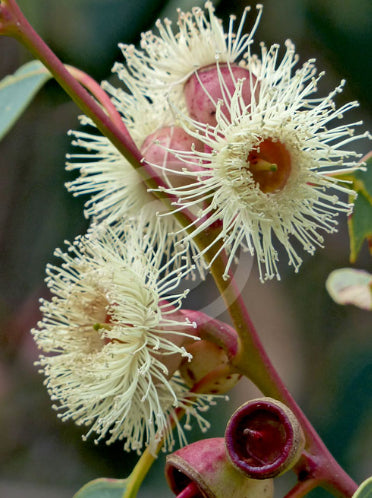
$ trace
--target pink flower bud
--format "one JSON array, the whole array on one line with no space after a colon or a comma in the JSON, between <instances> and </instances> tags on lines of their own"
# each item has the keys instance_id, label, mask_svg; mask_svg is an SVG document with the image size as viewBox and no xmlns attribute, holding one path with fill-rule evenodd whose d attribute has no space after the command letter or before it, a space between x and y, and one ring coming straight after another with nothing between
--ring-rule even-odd
<instances>
[{"instance_id":1,"label":"pink flower bud","mask_svg":"<svg viewBox=\"0 0 372 498\"><path fill-rule=\"evenodd\" d=\"M243 101L246 106L250 104L252 96L252 90L255 86L256 78L251 72L244 68L233 64L214 64L205 67L193 74L186 82L184 88L184 93L188 110L191 117L197 121L215 126L217 124L216 117L216 105L218 101L222 99L224 104L221 110L228 120L230 120L230 114L229 107L231 100L231 96L235 93L236 84L239 79L244 79L241 93Z\"/></svg>"},{"instance_id":2,"label":"pink flower bud","mask_svg":"<svg viewBox=\"0 0 372 498\"><path fill-rule=\"evenodd\" d=\"M282 403L272 398L262 398L250 401L238 408L230 419L226 429L225 436L227 452L233 465L242 471L249 477L256 479L265 479L279 475L290 469L298 460L304 447L305 441L302 429L297 419L288 407Z\"/></svg>"},{"instance_id":3,"label":"pink flower bud","mask_svg":"<svg viewBox=\"0 0 372 498\"><path fill-rule=\"evenodd\" d=\"M174 152L170 152L170 150L183 151L192 151L193 147L198 151L204 151L204 146L201 142L187 134L181 127L175 126L168 126L159 129L147 137L143 143L140 150L145 159L150 163L164 168L162 173L165 179L167 179L173 187L175 187L190 183L192 180L188 175L172 174L172 171L179 172L186 170L200 171L202 170L195 161L195 165L189 161L187 163L179 158Z\"/></svg>"},{"instance_id":4,"label":"pink flower bud","mask_svg":"<svg viewBox=\"0 0 372 498\"><path fill-rule=\"evenodd\" d=\"M167 456L165 471L167 481L172 491L180 498L225 498L229 496L236 498L273 498L273 484L272 480L263 481L248 479L230 463L226 453L224 438L213 438L199 441L189 445Z\"/></svg>"}]
</instances>

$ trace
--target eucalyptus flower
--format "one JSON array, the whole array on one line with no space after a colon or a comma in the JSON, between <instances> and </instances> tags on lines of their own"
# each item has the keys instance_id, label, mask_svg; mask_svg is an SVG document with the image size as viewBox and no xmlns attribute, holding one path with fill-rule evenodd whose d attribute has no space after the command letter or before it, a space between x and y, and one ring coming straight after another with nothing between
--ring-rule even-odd
<instances>
[{"instance_id":1,"label":"eucalyptus flower","mask_svg":"<svg viewBox=\"0 0 372 498\"><path fill-rule=\"evenodd\" d=\"M183 250L179 234L180 225L173 216L159 217L160 213L166 212L166 207L154 194L149 192L141 175L107 138L99 133L90 119L82 115L79 120L83 126L89 126L93 132L73 130L68 133L74 137L72 144L80 150L67 156L66 170L71 171L78 171L79 175L73 181L66 183L66 187L75 196L90 195L85 204L85 216L95 221L119 227L131 220L135 220L140 217L151 232L155 244L162 243L164 252L171 258L178 250ZM156 156L159 165L171 168L171 158L167 156L158 158L163 152L157 147L154 154L153 143L163 136L162 143L173 147L190 149L196 140L174 124L174 114L165 98L152 101L140 91L136 82L124 69L120 73L129 92L105 82L101 84L110 95L115 106L135 143L146 158L152 159ZM197 251L195 244L191 242L186 253L191 265L195 266L192 260ZM200 259L196 265L200 276L204 278L204 263ZM164 181L169 184L168 174L164 174ZM180 161L173 156L175 168ZM195 276L194 270L190 275ZM175 261L181 261L177 257Z\"/></svg>"},{"instance_id":2,"label":"eucalyptus flower","mask_svg":"<svg viewBox=\"0 0 372 498\"><path fill-rule=\"evenodd\" d=\"M359 154L348 149L350 143L369 134L354 135L354 126L362 123L338 124L345 112L357 106L358 102L350 102L337 109L334 98L343 89L344 81L333 91L323 98L313 97L323 73L318 74L312 59L294 71L298 59L293 44L287 40L284 57L279 61L279 45L274 45L269 49L261 44L261 57L253 56L249 49L245 55L246 65L253 68L255 78L248 77L251 92L249 103L243 97L244 79L237 79L233 92L225 92L225 97L217 99L199 82L205 100L213 104L216 124L195 119L178 108L178 118L187 134L204 143L204 151L194 150L193 154L171 150L185 165L177 171L179 175L193 176L193 181L188 184L161 189L178 198L176 209L200 209L193 232L185 235L185 240L189 240L217 223L221 223L221 228L213 243L221 242L219 251L226 249L229 255L225 273L225 277L240 245L257 257L261 280L280 277L277 264L279 259L278 247L283 247L288 256L289 263L297 271L302 263L301 250L313 254L317 246L322 246L324 241L322 233L336 232L338 213L350 214L352 205L343 194L354 195L353 191L333 176L358 166ZM219 71L213 73L221 89L220 95L224 94L225 82Z\"/></svg>"},{"instance_id":3,"label":"eucalyptus flower","mask_svg":"<svg viewBox=\"0 0 372 498\"><path fill-rule=\"evenodd\" d=\"M253 37L260 20L263 8L261 4L257 5L257 16L253 26L249 33L243 33L245 22L251 7L246 7L236 31L234 29L235 16L230 16L229 29L225 32L221 20L215 16L213 3L208 0L205 4L205 12L199 7L194 7L189 13L178 9L177 29L173 30L172 22L168 19L156 21L157 34L151 31L142 34L140 50L131 45L120 44L128 68L132 76L137 79L138 83L143 92L151 95L158 91L169 95L174 89L178 96L182 90L182 86L194 72L217 62L233 64L239 61L244 65L241 57L253 41ZM117 64L117 71L125 70L123 64Z\"/></svg>"},{"instance_id":4,"label":"eucalyptus flower","mask_svg":"<svg viewBox=\"0 0 372 498\"><path fill-rule=\"evenodd\" d=\"M48 265L46 281L52 295L51 300L43 300L41 306L43 317L33 333L36 343L42 351L38 364L45 376L45 384L62 420L73 420L79 425L90 426L86 436L96 433L99 440L106 438L108 443L124 439L124 450L140 450L144 445L152 447L164 436L166 450L175 444L171 429L172 421L176 423L181 444L186 441L183 428L177 420L176 409L184 409L187 415L185 425L189 425L190 417L195 417L204 431L209 425L197 411L206 409L209 397L191 393L176 371L183 358L190 356L182 344L188 341L194 341L193 324L176 314L186 293L177 294L175 290L180 280L188 270L185 266L177 265L179 269L169 271L172 260L162 265L163 252L161 244L154 250L151 238L136 225L128 225L119 235L110 228L96 227L69 245L66 253L56 249L55 255L62 261L60 266Z\"/></svg>"},{"instance_id":5,"label":"eucalyptus flower","mask_svg":"<svg viewBox=\"0 0 372 498\"><path fill-rule=\"evenodd\" d=\"M90 196L85 205L85 215L96 220L103 220L109 224L117 224L126 223L128 219L136 218L140 214L146 222L153 224L156 219L156 212L164 210L163 204L152 194L148 192L141 176L121 154L107 138L94 129L94 133L73 130L68 133L74 137L72 144L79 148L78 152L67 155L68 162L66 168L69 172L77 170L81 173L76 179L66 184L68 190L76 196L89 194ZM160 128L172 124L172 112L165 101L150 102L131 82L128 74L125 84L131 88L131 94L106 82L102 85L111 95L115 106L119 112L134 142L140 148L147 137ZM94 127L93 123L85 116L80 116L81 125ZM166 222L169 233L176 226L172 217Z\"/></svg>"}]
</instances>

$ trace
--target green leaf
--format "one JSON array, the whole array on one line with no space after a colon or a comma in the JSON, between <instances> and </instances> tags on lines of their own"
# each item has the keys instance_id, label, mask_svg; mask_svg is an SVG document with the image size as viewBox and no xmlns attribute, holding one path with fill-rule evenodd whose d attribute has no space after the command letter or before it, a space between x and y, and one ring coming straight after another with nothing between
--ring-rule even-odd
<instances>
[{"instance_id":1,"label":"green leaf","mask_svg":"<svg viewBox=\"0 0 372 498\"><path fill-rule=\"evenodd\" d=\"M369 242L371 254L372 252L372 152L365 157L366 167L365 171L358 170L354 172L345 174L339 177L345 180L351 181L353 185L353 189L359 194L354 204L353 214L349 218L348 222L350 242L350 262L355 262L365 239Z\"/></svg>"},{"instance_id":2,"label":"green leaf","mask_svg":"<svg viewBox=\"0 0 372 498\"><path fill-rule=\"evenodd\" d=\"M355 262L365 239L370 243L372 242L372 204L368 198L360 191L355 202L354 207L353 214L349 217L348 222L350 241L350 260L353 264Z\"/></svg>"},{"instance_id":3,"label":"green leaf","mask_svg":"<svg viewBox=\"0 0 372 498\"><path fill-rule=\"evenodd\" d=\"M372 477L370 477L361 484L352 498L372 498Z\"/></svg>"},{"instance_id":4,"label":"green leaf","mask_svg":"<svg viewBox=\"0 0 372 498\"><path fill-rule=\"evenodd\" d=\"M19 117L41 87L52 77L43 64L38 61L31 61L20 68L12 75L6 76L0 83L0 139L2 139Z\"/></svg>"},{"instance_id":5,"label":"green leaf","mask_svg":"<svg viewBox=\"0 0 372 498\"><path fill-rule=\"evenodd\" d=\"M103 478L99 478L89 482L80 489L72 498L122 498L123 495L126 488L127 479L120 480L114 479Z\"/></svg>"},{"instance_id":6,"label":"green leaf","mask_svg":"<svg viewBox=\"0 0 372 498\"><path fill-rule=\"evenodd\" d=\"M368 199L371 204L372 202L372 155L366 161L366 171L359 170L354 173L351 178L354 185L354 189L358 192L362 192Z\"/></svg>"},{"instance_id":7,"label":"green leaf","mask_svg":"<svg viewBox=\"0 0 372 498\"><path fill-rule=\"evenodd\" d=\"M364 171L360 170L351 171L343 173L336 177L342 180L352 183L352 189L358 193L358 198L355 200L353 213L349 218L350 255L350 262L355 262L365 239L367 239L372 255L372 151L363 158L366 166Z\"/></svg>"},{"instance_id":8,"label":"green leaf","mask_svg":"<svg viewBox=\"0 0 372 498\"><path fill-rule=\"evenodd\" d=\"M347 181L352 183L352 188L357 192L363 192L366 197L368 198L372 204L372 151L362 158L362 160L365 164L364 170L351 170L335 176L341 180Z\"/></svg>"}]
</instances>

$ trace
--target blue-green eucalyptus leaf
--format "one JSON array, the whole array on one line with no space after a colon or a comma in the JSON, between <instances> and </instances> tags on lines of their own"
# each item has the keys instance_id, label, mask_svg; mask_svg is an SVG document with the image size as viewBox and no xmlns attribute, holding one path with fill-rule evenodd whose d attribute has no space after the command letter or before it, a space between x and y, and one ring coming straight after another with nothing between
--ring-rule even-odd
<instances>
[{"instance_id":1,"label":"blue-green eucalyptus leaf","mask_svg":"<svg viewBox=\"0 0 372 498\"><path fill-rule=\"evenodd\" d=\"M0 83L0 138L1 140L17 120L39 90L51 77L51 75L42 63L38 61L31 61L19 68L14 74L6 76Z\"/></svg>"},{"instance_id":2,"label":"blue-green eucalyptus leaf","mask_svg":"<svg viewBox=\"0 0 372 498\"><path fill-rule=\"evenodd\" d=\"M105 478L100 478L89 482L82 487L74 496L73 498L122 498L126 487L126 479L121 480Z\"/></svg>"},{"instance_id":3,"label":"blue-green eucalyptus leaf","mask_svg":"<svg viewBox=\"0 0 372 498\"><path fill-rule=\"evenodd\" d=\"M365 240L367 240L369 244L371 255L372 253L372 156L366 160L366 170L362 171L358 170L350 175L346 175L345 178L353 182L353 187L358 194L354 207L352 215L348 217L348 222L350 242L350 261L354 264Z\"/></svg>"},{"instance_id":4,"label":"blue-green eucalyptus leaf","mask_svg":"<svg viewBox=\"0 0 372 498\"><path fill-rule=\"evenodd\" d=\"M359 486L359 487L355 493L352 498L372 498L372 476L368 478Z\"/></svg>"}]
</instances>

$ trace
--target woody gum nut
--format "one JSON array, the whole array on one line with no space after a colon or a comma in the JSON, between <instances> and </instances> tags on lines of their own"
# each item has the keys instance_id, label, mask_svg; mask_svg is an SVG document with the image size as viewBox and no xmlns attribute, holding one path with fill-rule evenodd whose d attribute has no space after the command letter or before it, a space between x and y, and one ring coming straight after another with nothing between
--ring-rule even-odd
<instances>
[{"instance_id":1,"label":"woody gum nut","mask_svg":"<svg viewBox=\"0 0 372 498\"><path fill-rule=\"evenodd\" d=\"M230 120L230 113L226 104L230 104L231 98L235 91L237 80L244 79L242 87L242 97L243 101L246 106L250 104L252 96L251 90L255 87L256 77L245 68L232 64L219 64L218 67L214 64L203 68L189 78L185 84L184 89L184 93L188 110L191 117L197 121L214 126L217 124L216 117L216 103L222 99L225 103L221 110L228 120Z\"/></svg>"},{"instance_id":2,"label":"woody gum nut","mask_svg":"<svg viewBox=\"0 0 372 498\"><path fill-rule=\"evenodd\" d=\"M212 438L195 442L167 456L165 471L167 481L172 491L179 497L187 496L191 498L271 498L273 494L273 480L262 481L249 479L231 465L226 453L224 438ZM190 492L185 491L188 487Z\"/></svg>"},{"instance_id":3,"label":"woody gum nut","mask_svg":"<svg viewBox=\"0 0 372 498\"><path fill-rule=\"evenodd\" d=\"M191 151L193 146L198 151L204 151L204 145L199 141L185 132L183 128L176 126L170 126L161 128L146 138L141 147L141 153L148 162L178 172L183 170L192 168L194 172L202 170L197 164L193 165L186 163L180 159L173 153L167 149L179 151ZM164 173L165 176L171 176L173 186L179 186L185 183L190 183L190 177L185 177L181 175L174 174L170 171Z\"/></svg>"},{"instance_id":4,"label":"woody gum nut","mask_svg":"<svg viewBox=\"0 0 372 498\"><path fill-rule=\"evenodd\" d=\"M255 479L265 479L277 476L289 470L299 459L305 443L305 438L301 427L297 419L288 407L279 401L268 397L253 400L248 402L237 409L230 419L226 428L225 437L227 452L232 464L246 475Z\"/></svg>"},{"instance_id":5,"label":"woody gum nut","mask_svg":"<svg viewBox=\"0 0 372 498\"><path fill-rule=\"evenodd\" d=\"M200 340L186 347L187 351L192 354L192 361L184 360L181 365L179 371L186 384L191 387L197 384L203 379L205 379L200 389L198 387L198 392L217 394L222 394L227 392L237 383L241 376L240 375L229 371L229 362L227 354L222 348L211 342L204 340ZM222 375L217 375L220 370ZM215 376L212 374L216 372Z\"/></svg>"}]
</instances>

